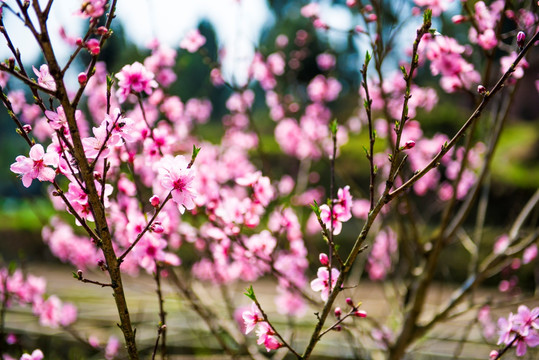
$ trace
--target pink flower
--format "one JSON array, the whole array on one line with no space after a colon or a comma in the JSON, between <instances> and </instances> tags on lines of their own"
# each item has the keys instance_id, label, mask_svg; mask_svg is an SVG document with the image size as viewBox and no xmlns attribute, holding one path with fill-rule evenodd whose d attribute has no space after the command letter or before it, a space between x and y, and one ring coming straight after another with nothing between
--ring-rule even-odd
<instances>
[{"instance_id":1,"label":"pink flower","mask_svg":"<svg viewBox=\"0 0 539 360\"><path fill-rule=\"evenodd\" d=\"M334 55L327 53L320 53L316 58L317 64L320 69L324 71L330 70L335 67L336 60Z\"/></svg>"},{"instance_id":2,"label":"pink flower","mask_svg":"<svg viewBox=\"0 0 539 360\"><path fill-rule=\"evenodd\" d=\"M196 51L206 43L206 38L202 35L200 33L198 29L196 29L188 32L186 36L184 38L180 43L180 48L185 49L189 52L192 53L196 52Z\"/></svg>"},{"instance_id":3,"label":"pink flower","mask_svg":"<svg viewBox=\"0 0 539 360\"><path fill-rule=\"evenodd\" d=\"M36 144L30 149L29 158L21 155L16 157L16 163L13 163L10 167L11 171L22 176L23 185L28 188L31 184L33 179L37 179L40 181L53 181L55 177L55 170L46 165L57 167L59 160L58 154L49 150L45 153L42 145Z\"/></svg>"},{"instance_id":4,"label":"pink flower","mask_svg":"<svg viewBox=\"0 0 539 360\"><path fill-rule=\"evenodd\" d=\"M118 339L114 336L110 336L107 344L105 350L105 359L110 360L114 359L119 350L121 346L121 345Z\"/></svg>"},{"instance_id":5,"label":"pink flower","mask_svg":"<svg viewBox=\"0 0 539 360\"><path fill-rule=\"evenodd\" d=\"M333 233L336 235L340 234L342 227L342 222L348 221L352 216L351 212L352 202L352 198L349 191L349 186L344 186L346 187L338 189L338 198L335 202L333 208L333 214L331 212L331 208L325 204L320 207L321 213L320 215L323 222L327 225L330 221L331 215L333 215L332 226L333 228Z\"/></svg>"},{"instance_id":6,"label":"pink flower","mask_svg":"<svg viewBox=\"0 0 539 360\"><path fill-rule=\"evenodd\" d=\"M501 72L502 74L506 72L510 67L514 61L517 57L517 52L513 52L507 56L500 58L500 62ZM524 75L524 70L528 68L530 66L529 65L525 59L522 59L516 67L514 71L511 76L514 78L519 79L523 77Z\"/></svg>"},{"instance_id":7,"label":"pink flower","mask_svg":"<svg viewBox=\"0 0 539 360\"><path fill-rule=\"evenodd\" d=\"M531 263L537 256L538 254L538 248L537 244L532 244L524 250L523 257L522 257L524 265L525 264Z\"/></svg>"},{"instance_id":8,"label":"pink flower","mask_svg":"<svg viewBox=\"0 0 539 360\"><path fill-rule=\"evenodd\" d=\"M44 64L42 66L41 64L39 71L33 66L32 67L34 72L38 78L38 84L50 90L55 91L56 91L56 85L54 79L50 73L49 70L48 65Z\"/></svg>"},{"instance_id":9,"label":"pink flower","mask_svg":"<svg viewBox=\"0 0 539 360\"><path fill-rule=\"evenodd\" d=\"M319 4L314 2L306 5L302 7L300 11L301 15L307 18L314 18L318 17L319 13Z\"/></svg>"},{"instance_id":10,"label":"pink flower","mask_svg":"<svg viewBox=\"0 0 539 360\"><path fill-rule=\"evenodd\" d=\"M247 334L252 331L259 322L264 321L254 301L251 305L251 311L247 310L243 312L242 316L245 326L245 334Z\"/></svg>"},{"instance_id":11,"label":"pink flower","mask_svg":"<svg viewBox=\"0 0 539 360\"><path fill-rule=\"evenodd\" d=\"M500 337L497 344L503 343L507 345L513 342L513 346L516 346L516 356L524 356L528 347L535 347L539 345L539 336L538 332L539 326L539 306L530 311L528 307L524 305L520 305L517 314L510 313L507 319L500 317L498 323Z\"/></svg>"},{"instance_id":12,"label":"pink flower","mask_svg":"<svg viewBox=\"0 0 539 360\"><path fill-rule=\"evenodd\" d=\"M493 248L493 253L497 255L501 254L508 248L510 244L510 240L508 236L504 234L497 238Z\"/></svg>"},{"instance_id":13,"label":"pink flower","mask_svg":"<svg viewBox=\"0 0 539 360\"><path fill-rule=\"evenodd\" d=\"M454 1L452 0L445 1L441 0L414 0L414 3L419 6L426 7L430 8L432 11L432 15L435 16L440 16L442 12L446 10L448 6L448 3Z\"/></svg>"},{"instance_id":14,"label":"pink flower","mask_svg":"<svg viewBox=\"0 0 539 360\"><path fill-rule=\"evenodd\" d=\"M515 335L513 330L515 326L514 321L514 317L513 313L510 313L507 319L502 317L498 319L498 326L499 330L498 332L500 336L497 343L498 345L502 343L508 344L513 340Z\"/></svg>"},{"instance_id":15,"label":"pink flower","mask_svg":"<svg viewBox=\"0 0 539 360\"><path fill-rule=\"evenodd\" d=\"M314 102L320 102L324 101L329 102L334 101L338 96L342 88L342 86L338 80L332 77L327 78L322 75L318 75L312 79L307 88L307 91L310 99Z\"/></svg>"},{"instance_id":16,"label":"pink flower","mask_svg":"<svg viewBox=\"0 0 539 360\"><path fill-rule=\"evenodd\" d=\"M183 156L179 155L175 157L167 156L162 159L159 165L158 169L160 176L160 184L166 189L171 191L174 202L176 202L181 213L184 213L185 209L191 210L195 207L194 198L195 200L195 195L192 182L195 177L191 174L191 170L187 167L188 163Z\"/></svg>"},{"instance_id":17,"label":"pink flower","mask_svg":"<svg viewBox=\"0 0 539 360\"><path fill-rule=\"evenodd\" d=\"M321 291L321 297L323 301L327 301L329 294L330 287L329 286L329 272L327 267L319 267L317 274L317 278L311 281L311 287L313 291ZM333 289L339 276L340 272L336 269L332 268L331 271L331 288Z\"/></svg>"},{"instance_id":18,"label":"pink flower","mask_svg":"<svg viewBox=\"0 0 539 360\"><path fill-rule=\"evenodd\" d=\"M110 147L115 146L121 143L121 139L120 135L116 133L111 135L107 129L107 122L103 121L99 127L94 127L93 130L95 137L89 137L81 139L83 144L86 157L90 159L94 159L99 156L103 158L107 158L110 154Z\"/></svg>"},{"instance_id":19,"label":"pink flower","mask_svg":"<svg viewBox=\"0 0 539 360\"><path fill-rule=\"evenodd\" d=\"M283 345L274 337L275 333L271 327L267 322L261 322L258 327L256 333L258 337L257 343L260 345L263 344L268 352L271 350L275 350L281 347Z\"/></svg>"},{"instance_id":20,"label":"pink flower","mask_svg":"<svg viewBox=\"0 0 539 360\"><path fill-rule=\"evenodd\" d=\"M37 349L33 351L31 355L29 354L23 354L20 359L21 360L41 360L44 358L44 354L43 353L40 349Z\"/></svg>"},{"instance_id":21,"label":"pink flower","mask_svg":"<svg viewBox=\"0 0 539 360\"><path fill-rule=\"evenodd\" d=\"M68 125L67 122L67 118L64 111L63 107L59 106L55 112L48 110L45 111L45 115L51 128L55 130L59 130L63 128L67 129ZM75 114L75 118L78 124L80 121L82 116L82 112L80 110L76 110Z\"/></svg>"},{"instance_id":22,"label":"pink flower","mask_svg":"<svg viewBox=\"0 0 539 360\"><path fill-rule=\"evenodd\" d=\"M132 92L137 93L144 92L149 95L153 92L153 88L157 88L158 84L154 79L154 74L148 70L140 62L136 62L131 65L125 65L118 74L115 75L119 82L118 84L120 88L117 92L120 102L124 102L129 94Z\"/></svg>"},{"instance_id":23,"label":"pink flower","mask_svg":"<svg viewBox=\"0 0 539 360\"><path fill-rule=\"evenodd\" d=\"M76 14L83 18L89 18L87 17L95 18L99 17L104 14L106 2L106 0L88 0L83 2L81 9Z\"/></svg>"},{"instance_id":24,"label":"pink flower","mask_svg":"<svg viewBox=\"0 0 539 360\"><path fill-rule=\"evenodd\" d=\"M496 37L496 34L493 29L487 29L482 33L480 33L477 37L477 42L482 48L486 50L490 50L496 47L498 41Z\"/></svg>"},{"instance_id":25,"label":"pink flower","mask_svg":"<svg viewBox=\"0 0 539 360\"><path fill-rule=\"evenodd\" d=\"M68 326L76 320L76 308L71 304L63 304L61 300L56 296L52 295L44 302L40 304L36 304L34 307L34 312L39 316L41 325L53 328L57 328L60 326Z\"/></svg>"}]
</instances>

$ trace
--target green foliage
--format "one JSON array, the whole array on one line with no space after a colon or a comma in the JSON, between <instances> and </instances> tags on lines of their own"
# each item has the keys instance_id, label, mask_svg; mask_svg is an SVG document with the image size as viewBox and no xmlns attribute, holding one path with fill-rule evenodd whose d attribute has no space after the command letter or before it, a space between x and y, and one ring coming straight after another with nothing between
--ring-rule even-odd
<instances>
[{"instance_id":1,"label":"green foliage","mask_svg":"<svg viewBox=\"0 0 539 360\"><path fill-rule=\"evenodd\" d=\"M249 298L254 301L256 301L256 297L252 286L251 284L246 290L247 291L243 294L245 295Z\"/></svg>"}]
</instances>

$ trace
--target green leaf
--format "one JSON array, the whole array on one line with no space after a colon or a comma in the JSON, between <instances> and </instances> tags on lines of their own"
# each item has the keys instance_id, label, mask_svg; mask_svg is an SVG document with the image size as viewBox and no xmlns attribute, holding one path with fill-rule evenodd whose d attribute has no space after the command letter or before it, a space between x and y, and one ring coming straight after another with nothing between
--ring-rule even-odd
<instances>
[{"instance_id":1,"label":"green leaf","mask_svg":"<svg viewBox=\"0 0 539 360\"><path fill-rule=\"evenodd\" d=\"M79 278L78 274L74 271L72 272L73 278L78 279L79 279Z\"/></svg>"},{"instance_id":2,"label":"green leaf","mask_svg":"<svg viewBox=\"0 0 539 360\"><path fill-rule=\"evenodd\" d=\"M190 162L187 167L187 168L191 168L195 161L197 157L199 152L200 152L201 148L197 148L194 144L193 146L192 155Z\"/></svg>"},{"instance_id":3,"label":"green leaf","mask_svg":"<svg viewBox=\"0 0 539 360\"><path fill-rule=\"evenodd\" d=\"M405 81L408 76L406 69L404 66L400 66L400 69L405 79Z\"/></svg>"},{"instance_id":4,"label":"green leaf","mask_svg":"<svg viewBox=\"0 0 539 360\"><path fill-rule=\"evenodd\" d=\"M371 59L372 58L368 51L366 51L365 60L365 67L367 67L368 66Z\"/></svg>"},{"instance_id":5,"label":"green leaf","mask_svg":"<svg viewBox=\"0 0 539 360\"><path fill-rule=\"evenodd\" d=\"M107 91L109 91L110 93L113 84L114 84L113 74L109 75L111 76L107 75L106 79L107 85Z\"/></svg>"},{"instance_id":6,"label":"green leaf","mask_svg":"<svg viewBox=\"0 0 539 360\"><path fill-rule=\"evenodd\" d=\"M334 119L330 124L329 126L330 128L331 133L334 135L336 135L338 126L337 119Z\"/></svg>"},{"instance_id":7,"label":"green leaf","mask_svg":"<svg viewBox=\"0 0 539 360\"><path fill-rule=\"evenodd\" d=\"M251 285L245 290L247 291L243 294L245 295L249 298L254 301L256 301L256 297L254 293L254 291L252 285Z\"/></svg>"},{"instance_id":8,"label":"green leaf","mask_svg":"<svg viewBox=\"0 0 539 360\"><path fill-rule=\"evenodd\" d=\"M430 9L426 9L423 15L423 23L426 24L431 23L432 17L432 10Z\"/></svg>"},{"instance_id":9,"label":"green leaf","mask_svg":"<svg viewBox=\"0 0 539 360\"><path fill-rule=\"evenodd\" d=\"M8 274L12 275L16 270L17 268L17 263L15 261L11 261L8 266Z\"/></svg>"},{"instance_id":10,"label":"green leaf","mask_svg":"<svg viewBox=\"0 0 539 360\"><path fill-rule=\"evenodd\" d=\"M320 213L321 213L318 203L317 204L316 200L313 200L313 204L310 204L311 207L313 211L317 217L320 217Z\"/></svg>"},{"instance_id":11,"label":"green leaf","mask_svg":"<svg viewBox=\"0 0 539 360\"><path fill-rule=\"evenodd\" d=\"M367 157L368 158L369 157L369 153L368 149L364 146L362 146L363 150L364 150Z\"/></svg>"}]
</instances>

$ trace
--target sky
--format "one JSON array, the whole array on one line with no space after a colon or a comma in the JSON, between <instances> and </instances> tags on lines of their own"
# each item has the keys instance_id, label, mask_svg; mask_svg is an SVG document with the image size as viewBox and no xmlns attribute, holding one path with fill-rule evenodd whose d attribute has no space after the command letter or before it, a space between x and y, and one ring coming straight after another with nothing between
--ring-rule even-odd
<instances>
[{"instance_id":1,"label":"sky","mask_svg":"<svg viewBox=\"0 0 539 360\"><path fill-rule=\"evenodd\" d=\"M272 14L268 7L266 0L141 0L118 0L116 21L122 22L129 39L143 49L152 39L157 38L163 43L177 49L180 42L188 31L196 28L201 20L208 20L216 30L219 46L227 49L227 57L223 63L223 73L225 77L243 77L242 70L246 68L245 64L251 61L257 41L264 27L272 23ZM49 29L51 40L59 58L63 62L67 61L71 48L58 36L61 24L69 36L81 36L87 21L73 15L82 2L78 0L54 0L49 20ZM35 41L19 19L4 9L4 22L12 40L20 50L24 63L36 63L40 51ZM5 41L0 39L0 60L11 56ZM15 1L5 0L7 4L16 9ZM47 2L42 0L43 6Z\"/></svg>"},{"instance_id":2,"label":"sky","mask_svg":"<svg viewBox=\"0 0 539 360\"><path fill-rule=\"evenodd\" d=\"M241 84L247 77L247 69L252 59L258 40L263 30L274 22L273 14L268 7L267 0L117 0L117 20L122 23L128 38L142 49L153 39L157 38L163 43L177 49L180 42L188 31L196 28L201 20L208 20L215 27L219 48L226 48L226 56L222 61L222 72L226 80ZM62 62L66 62L72 49L58 36L60 27L64 25L67 35L76 37L81 35L88 20L73 16L83 0L54 0L49 22L50 34L58 56ZM335 4L330 0L319 0L321 19L335 29L340 29L344 31L319 32L321 36L326 36L330 46L338 53L341 46L346 46L346 31L353 28L357 21L344 4ZM4 20L6 28L15 44L20 49L24 63L31 64L36 63L40 51L35 41L19 19L4 9ZM411 44L416 29L422 20L420 16L416 18L409 18L399 32L399 38L396 42L396 51L400 53L405 50L404 44ZM361 55L368 47L366 36L356 36L355 41ZM3 39L0 39L0 59L5 59L11 55ZM15 9L15 0L4 0ZM450 11L459 6L453 2ZM408 7L402 14L410 14ZM44 7L46 0L40 0Z\"/></svg>"}]
</instances>

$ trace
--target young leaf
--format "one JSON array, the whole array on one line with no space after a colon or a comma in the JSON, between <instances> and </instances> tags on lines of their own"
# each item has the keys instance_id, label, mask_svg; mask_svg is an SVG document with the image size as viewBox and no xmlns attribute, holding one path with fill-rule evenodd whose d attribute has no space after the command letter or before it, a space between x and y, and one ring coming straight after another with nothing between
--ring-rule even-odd
<instances>
[{"instance_id":1,"label":"young leaf","mask_svg":"<svg viewBox=\"0 0 539 360\"><path fill-rule=\"evenodd\" d=\"M317 217L320 217L320 212L321 212L318 204L315 199L314 201L313 199L313 204L310 205L313 211Z\"/></svg>"},{"instance_id":2,"label":"young leaf","mask_svg":"<svg viewBox=\"0 0 539 360\"><path fill-rule=\"evenodd\" d=\"M256 297L254 293L254 291L252 285L251 285L245 290L247 291L243 294L245 295L249 298L254 301L256 301Z\"/></svg>"},{"instance_id":3,"label":"young leaf","mask_svg":"<svg viewBox=\"0 0 539 360\"><path fill-rule=\"evenodd\" d=\"M335 135L337 132L338 124L336 119L334 119L330 124L330 130L333 135Z\"/></svg>"}]
</instances>

